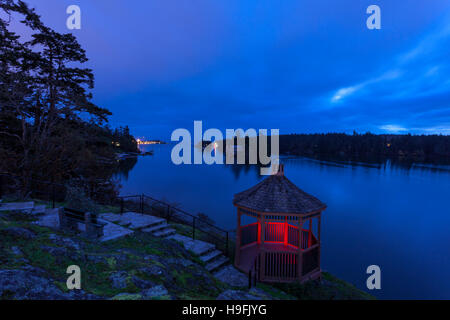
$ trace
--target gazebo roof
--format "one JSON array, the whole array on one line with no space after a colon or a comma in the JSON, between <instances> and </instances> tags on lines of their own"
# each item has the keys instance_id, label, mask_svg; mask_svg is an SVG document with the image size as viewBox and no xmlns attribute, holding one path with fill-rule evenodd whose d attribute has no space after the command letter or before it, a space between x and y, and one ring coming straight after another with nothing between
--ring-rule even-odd
<instances>
[{"instance_id":1,"label":"gazebo roof","mask_svg":"<svg viewBox=\"0 0 450 320\"><path fill-rule=\"evenodd\" d=\"M320 211L325 209L326 205L313 196L308 194L299 188L287 178L284 175L284 170L282 165L280 165L280 170L277 174L269 176L261 182L249 189L239 193L235 194L233 202L235 206L243 207L255 211L263 213L274 213L305 214Z\"/></svg>"}]
</instances>

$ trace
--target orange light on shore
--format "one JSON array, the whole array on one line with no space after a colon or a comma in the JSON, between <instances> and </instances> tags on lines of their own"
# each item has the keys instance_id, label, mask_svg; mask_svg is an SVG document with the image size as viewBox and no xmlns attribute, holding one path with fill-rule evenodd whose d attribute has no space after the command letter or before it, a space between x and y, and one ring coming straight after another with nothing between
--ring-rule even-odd
<instances>
[{"instance_id":1,"label":"orange light on shore","mask_svg":"<svg viewBox=\"0 0 450 320\"><path fill-rule=\"evenodd\" d=\"M137 144L140 145L146 145L157 144L161 144L162 142L158 140L153 140L145 141L147 140L142 140L138 138L139 139L136 139Z\"/></svg>"}]
</instances>

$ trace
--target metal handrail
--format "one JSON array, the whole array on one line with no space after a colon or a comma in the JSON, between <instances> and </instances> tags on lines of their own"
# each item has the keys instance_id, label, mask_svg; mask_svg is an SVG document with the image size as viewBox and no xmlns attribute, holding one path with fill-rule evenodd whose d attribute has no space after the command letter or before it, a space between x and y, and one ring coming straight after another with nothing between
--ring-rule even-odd
<instances>
[{"instance_id":1,"label":"metal handrail","mask_svg":"<svg viewBox=\"0 0 450 320\"><path fill-rule=\"evenodd\" d=\"M121 213L123 213L125 206L124 200L128 198L140 198L140 212L144 214L144 200L147 199L163 205L168 208L168 215L173 210L179 214L182 214L191 218L193 227L192 234L194 240L196 235L196 230L199 230L219 241L225 241L225 250L223 250L228 257L229 253L229 232L206 221L195 215L167 203L144 194L136 195L118 196L113 199L107 200L107 203L102 204L112 204L117 205L117 200L119 200ZM51 203L53 208L55 208L56 200L56 192L55 187L59 187L66 190L66 186L63 184L47 181L42 181L38 179L30 179L30 183L39 183L48 185L52 189L49 191L45 191L41 189L37 190L32 188L29 186L31 192L46 196L45 200L39 197L37 198ZM0 197L2 192L2 177L6 177L14 179L19 179L22 177L0 172ZM215 232L208 231L200 226L207 226L206 227L214 230ZM90 194L97 195L101 194L97 192L90 192ZM201 220L201 225L196 222ZM186 224L188 224L186 220Z\"/></svg>"},{"instance_id":2,"label":"metal handrail","mask_svg":"<svg viewBox=\"0 0 450 320\"><path fill-rule=\"evenodd\" d=\"M168 208L168 216L171 210L175 211L176 213L180 213L192 219L192 237L195 241L196 230L199 230L211 237L219 241L225 241L225 247L224 252L228 257L229 253L229 231L223 229L212 224L197 216L182 209L176 207L168 203L163 201L144 194L139 195L131 195L119 196L121 209L121 213L123 213L125 206L125 199L134 198L139 198L140 201L139 206L139 211L143 214L145 214L144 205L144 200L147 199L160 204ZM201 224L213 229L216 232L211 232L200 226L196 221L201 221ZM222 238L219 234L223 234Z\"/></svg>"},{"instance_id":3,"label":"metal handrail","mask_svg":"<svg viewBox=\"0 0 450 320\"><path fill-rule=\"evenodd\" d=\"M147 195L143 194L144 195L134 195L120 196L117 198L121 199L137 197L141 197L142 196L151 200L162 204L166 206L170 206L171 208L180 212L193 218L200 219L202 219L192 214L186 211L176 207L170 204L158 199L156 199ZM208 222L204 220L202 220L202 223L204 223L222 232L229 232Z\"/></svg>"}]
</instances>

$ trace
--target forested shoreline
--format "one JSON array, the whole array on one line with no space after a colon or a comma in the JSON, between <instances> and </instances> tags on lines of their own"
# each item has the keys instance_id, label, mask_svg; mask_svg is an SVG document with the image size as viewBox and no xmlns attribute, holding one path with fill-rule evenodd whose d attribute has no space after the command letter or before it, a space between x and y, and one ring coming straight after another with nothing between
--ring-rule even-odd
<instances>
[{"instance_id":1,"label":"forested shoreline","mask_svg":"<svg viewBox=\"0 0 450 320\"><path fill-rule=\"evenodd\" d=\"M367 133L361 134L354 132L353 134L335 133L293 134L279 135L279 154L285 156L301 156L319 160L381 163L387 160L409 163L430 163L438 165L450 165L450 136L446 135L378 134ZM234 145L245 144L245 162L249 164L249 148L253 145L258 149L260 144L259 137L250 137L246 136L244 141L239 142L237 137L234 138ZM271 137L262 136L268 143L267 151L271 155ZM225 154L227 140L222 140L223 148Z\"/></svg>"},{"instance_id":2,"label":"forested shoreline","mask_svg":"<svg viewBox=\"0 0 450 320\"><path fill-rule=\"evenodd\" d=\"M117 188L111 177L118 166L115 154L123 152L139 152L137 144L128 127L113 129L108 124L109 110L93 104L94 72L84 66L88 60L86 52L71 33L61 34L46 26L38 15L24 1L0 0L0 99L0 173L16 177L15 183L25 192L33 179L65 184L75 180L79 184L107 192L115 193ZM15 32L18 22L21 27L21 35Z\"/></svg>"},{"instance_id":3,"label":"forested shoreline","mask_svg":"<svg viewBox=\"0 0 450 320\"><path fill-rule=\"evenodd\" d=\"M340 133L314 134L293 134L280 136L280 154L302 156L325 160L359 161L366 162L382 162L388 159L403 161L442 164L450 164L450 136L442 135L415 135L407 134L403 135L383 134L373 134L371 133L359 134L355 132L351 135Z\"/></svg>"}]
</instances>

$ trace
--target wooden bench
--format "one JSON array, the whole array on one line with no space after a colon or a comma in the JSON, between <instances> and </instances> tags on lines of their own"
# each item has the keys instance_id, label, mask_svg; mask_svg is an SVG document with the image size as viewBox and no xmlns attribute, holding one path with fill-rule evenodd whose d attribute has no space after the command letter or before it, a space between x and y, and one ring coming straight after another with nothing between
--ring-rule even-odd
<instances>
[{"instance_id":1,"label":"wooden bench","mask_svg":"<svg viewBox=\"0 0 450 320\"><path fill-rule=\"evenodd\" d=\"M68 208L60 208L58 212L59 217L60 227L62 230L71 231L78 231L78 224L80 223L85 224L85 233L87 237L93 239L100 238L103 234L103 229L106 223L98 221L97 216L94 214L88 212L84 212Z\"/></svg>"}]
</instances>

